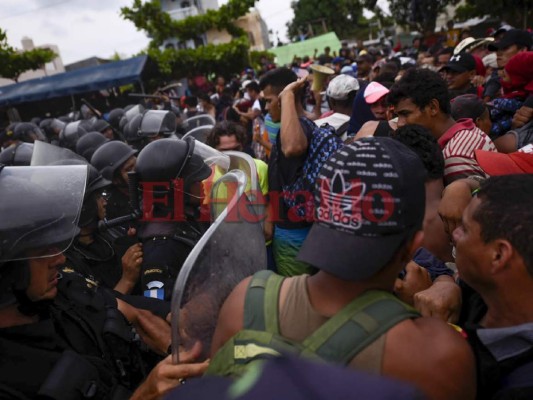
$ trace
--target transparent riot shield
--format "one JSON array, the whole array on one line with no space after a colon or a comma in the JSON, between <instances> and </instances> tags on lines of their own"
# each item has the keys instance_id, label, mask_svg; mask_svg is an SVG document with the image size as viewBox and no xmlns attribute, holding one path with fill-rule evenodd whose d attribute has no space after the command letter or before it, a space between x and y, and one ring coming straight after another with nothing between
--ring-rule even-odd
<instances>
[{"instance_id":1,"label":"transparent riot shield","mask_svg":"<svg viewBox=\"0 0 533 400\"><path fill-rule=\"evenodd\" d=\"M188 132L193 129L202 126L209 125L214 126L216 123L215 119L211 116L207 114L201 114L186 119L182 124L182 125L185 130L185 132Z\"/></svg>"},{"instance_id":2,"label":"transparent riot shield","mask_svg":"<svg viewBox=\"0 0 533 400\"><path fill-rule=\"evenodd\" d=\"M230 158L230 165L229 170L239 170L245 173L247 180L245 192L249 200L250 207L254 207L254 212L257 216L261 216L265 215L266 209L266 202L263 195L260 183L256 164L253 158L249 155L243 152L235 151L225 151L224 154L227 154Z\"/></svg>"},{"instance_id":3,"label":"transparent riot shield","mask_svg":"<svg viewBox=\"0 0 533 400\"><path fill-rule=\"evenodd\" d=\"M57 255L69 247L74 237L79 231L77 225L85 191L87 175L87 166L82 165L74 166L22 167L0 167L0 262L12 260L34 258Z\"/></svg>"},{"instance_id":4,"label":"transparent riot shield","mask_svg":"<svg viewBox=\"0 0 533 400\"><path fill-rule=\"evenodd\" d=\"M213 128L213 125L203 125L205 126L200 126L192 129L185 134L182 139L184 139L187 137L193 137L198 141L204 143L206 143L207 139Z\"/></svg>"},{"instance_id":5,"label":"transparent riot shield","mask_svg":"<svg viewBox=\"0 0 533 400\"><path fill-rule=\"evenodd\" d=\"M243 279L259 270L266 268L266 250L264 236L261 226L246 207L246 175L241 171L235 170L226 174L213 185L212 197L216 198L221 197L216 193L221 190L228 191L227 185L236 185L236 190L224 209L193 249L183 265L175 284L172 299L172 354L174 363L179 363L179 348L189 349L198 341L202 342L202 355L208 355L221 306L234 287Z\"/></svg>"},{"instance_id":6,"label":"transparent riot shield","mask_svg":"<svg viewBox=\"0 0 533 400\"><path fill-rule=\"evenodd\" d=\"M58 161L71 159L74 160L78 160L87 165L87 160L81 156L69 149L52 145L44 142L37 141L34 144L33 152L31 160L31 166L36 166L57 165Z\"/></svg>"}]
</instances>

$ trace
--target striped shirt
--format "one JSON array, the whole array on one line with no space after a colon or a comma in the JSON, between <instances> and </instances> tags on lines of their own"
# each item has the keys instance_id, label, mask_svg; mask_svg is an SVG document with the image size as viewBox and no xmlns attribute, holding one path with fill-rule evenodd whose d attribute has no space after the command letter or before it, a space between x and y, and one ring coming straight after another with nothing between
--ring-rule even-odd
<instances>
[{"instance_id":1,"label":"striped shirt","mask_svg":"<svg viewBox=\"0 0 533 400\"><path fill-rule=\"evenodd\" d=\"M438 142L443 152L445 164L444 180L446 185L458 179L465 178L472 175L476 175L486 177L486 175L475 159L474 151L478 149L488 151L497 151L491 139L482 131L476 127L472 119L460 119L439 138Z\"/></svg>"}]
</instances>

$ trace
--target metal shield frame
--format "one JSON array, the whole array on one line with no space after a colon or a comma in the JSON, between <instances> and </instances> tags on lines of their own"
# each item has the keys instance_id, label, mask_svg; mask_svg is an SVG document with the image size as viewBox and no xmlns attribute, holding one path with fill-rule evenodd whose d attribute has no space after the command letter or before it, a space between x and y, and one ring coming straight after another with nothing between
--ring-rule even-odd
<instances>
[{"instance_id":1,"label":"metal shield frame","mask_svg":"<svg viewBox=\"0 0 533 400\"><path fill-rule=\"evenodd\" d=\"M194 294L201 293L205 297L200 297L201 304L205 306L207 315L203 320L201 310L196 310L195 319L201 318L203 324L201 330L203 336L188 338L192 341L198 340L202 341L204 353L210 351L210 343L216 324L216 320L221 306L236 284L246 277L261 269L266 268L266 250L261 223L247 221L245 217L241 220L231 220L236 214L240 203L247 200L245 192L247 178L244 172L236 170L227 173L216 182L213 187L214 193L220 185L237 183L237 190L225 208L192 250L182 267L174 286L171 306L172 314L171 320L172 330L172 357L173 363L179 363L179 351L180 345L186 344L180 333L181 328L190 328L180 326L182 314L186 317L187 313L182 311L182 304L185 299L190 301L195 297L184 298L192 294L187 293L189 278L196 267L201 268L205 266L210 274L203 280L198 279L202 284L200 290ZM246 245L241 245L233 249L228 243L237 243L237 238L246 241ZM220 271L213 267L212 259L219 260ZM228 271L231 267L231 274L220 273L216 276L218 272ZM206 270L198 270L201 278ZM216 291L216 297L208 297ZM238 266L233 262L238 259ZM229 282L223 281L227 277ZM208 327L205 326L206 318ZM209 309L210 304L214 306Z\"/></svg>"}]
</instances>

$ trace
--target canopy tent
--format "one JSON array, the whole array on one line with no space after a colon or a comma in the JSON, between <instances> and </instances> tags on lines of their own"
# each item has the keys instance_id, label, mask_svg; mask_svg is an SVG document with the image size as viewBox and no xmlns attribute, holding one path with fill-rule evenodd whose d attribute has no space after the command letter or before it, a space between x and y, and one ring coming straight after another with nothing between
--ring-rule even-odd
<instances>
[{"instance_id":1,"label":"canopy tent","mask_svg":"<svg viewBox=\"0 0 533 400\"><path fill-rule=\"evenodd\" d=\"M0 106L10 106L28 102L32 102L111 88L139 81L148 57L144 55L138 57L91 67L26 81L7 86L0 87Z\"/></svg>"},{"instance_id":2,"label":"canopy tent","mask_svg":"<svg viewBox=\"0 0 533 400\"><path fill-rule=\"evenodd\" d=\"M308 56L312 57L315 49L318 49L318 55L322 54L325 47L329 46L332 52L337 51L341 48L341 43L334 31L326 34L303 41L293 43L283 46L269 49L268 51L274 53L276 56L276 62L280 65L290 64L292 62L295 55L299 57Z\"/></svg>"}]
</instances>

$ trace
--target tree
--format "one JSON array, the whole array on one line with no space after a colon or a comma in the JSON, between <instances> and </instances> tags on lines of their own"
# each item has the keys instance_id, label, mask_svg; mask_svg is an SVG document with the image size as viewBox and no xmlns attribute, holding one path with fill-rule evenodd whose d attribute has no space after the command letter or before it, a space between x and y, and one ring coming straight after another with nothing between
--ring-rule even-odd
<instances>
[{"instance_id":1,"label":"tree","mask_svg":"<svg viewBox=\"0 0 533 400\"><path fill-rule=\"evenodd\" d=\"M525 30L533 20L533 0L492 0L488 8L486 0L466 0L466 4L457 8L456 13L456 20L463 21L475 17L482 17L486 15L498 18L500 20L505 21Z\"/></svg>"},{"instance_id":2,"label":"tree","mask_svg":"<svg viewBox=\"0 0 533 400\"><path fill-rule=\"evenodd\" d=\"M358 23L362 17L363 13L363 3L358 0L300 0L298 1L293 1L291 5L294 11L294 19L288 25L288 35L293 40L297 40L333 31L341 38L351 37L355 35L358 29Z\"/></svg>"},{"instance_id":3,"label":"tree","mask_svg":"<svg viewBox=\"0 0 533 400\"><path fill-rule=\"evenodd\" d=\"M435 29L437 16L444 11L445 7L449 5L454 5L458 4L460 0L389 0L390 11L398 24L407 26L414 30L421 32L425 35L434 33ZM365 6L371 10L376 7L377 0L365 0Z\"/></svg>"},{"instance_id":4,"label":"tree","mask_svg":"<svg viewBox=\"0 0 533 400\"><path fill-rule=\"evenodd\" d=\"M0 64L0 76L13 80L17 82L19 77L23 72L42 68L46 63L51 61L57 56L51 49L36 49L20 52L15 49L8 44L6 32L0 28L0 58L2 61Z\"/></svg>"},{"instance_id":5,"label":"tree","mask_svg":"<svg viewBox=\"0 0 533 400\"><path fill-rule=\"evenodd\" d=\"M250 63L248 51L249 44L246 32L234 24L235 20L246 14L251 7L255 4L256 0L231 0L217 10L208 10L204 15L192 16L180 21L172 20L168 13L162 11L159 0L152 0L144 3L140 0L134 0L133 6L121 8L121 14L125 20L131 20L139 30L144 30L151 39L147 52L150 57L156 61L162 73L168 76L187 76L192 70L206 74L215 73L227 75L243 69ZM233 38L232 42L219 45L207 45L192 49L177 50L173 48L160 49L166 39L175 38L184 41L197 38L210 29L226 30Z\"/></svg>"}]
</instances>

